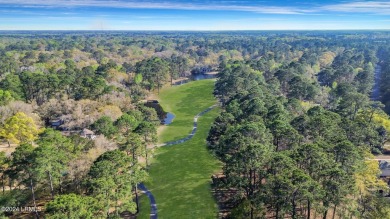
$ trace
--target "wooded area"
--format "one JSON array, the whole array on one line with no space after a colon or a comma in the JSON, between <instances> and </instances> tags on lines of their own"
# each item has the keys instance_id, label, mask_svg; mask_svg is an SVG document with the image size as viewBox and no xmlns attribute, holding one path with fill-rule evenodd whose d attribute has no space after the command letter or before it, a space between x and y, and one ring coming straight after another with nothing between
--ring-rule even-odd
<instances>
[{"instance_id":1,"label":"wooded area","mask_svg":"<svg viewBox=\"0 0 390 219\"><path fill-rule=\"evenodd\" d=\"M1 138L0 169L2 189L0 199L0 206L45 206L45 212L31 212L29 216L39 215L48 218L118 218L122 212L138 213L138 184L148 180L148 161L153 153L152 147L157 143L157 128L161 122L155 110L144 105L144 101L151 95L157 95L164 86L172 86L174 79L218 71L214 94L222 104L222 111L214 122L207 139L210 151L224 164L220 176L214 183L214 189L229 192L220 209L227 209L226 218L327 218L390 218L390 205L384 195L388 194L388 186L379 177L379 167L372 157L384 151L390 129L390 120L386 113L390 112L390 34L384 31L358 32L336 31L291 32L279 31L259 32L253 31L231 32L26 32L0 32L0 134ZM379 76L379 97L372 97L375 76ZM21 217L19 212L0 212L3 216ZM375 75L375 68L381 67L380 75Z\"/></svg>"},{"instance_id":2,"label":"wooded area","mask_svg":"<svg viewBox=\"0 0 390 219\"><path fill-rule=\"evenodd\" d=\"M387 139L388 126L384 125L389 118L382 110L384 106L379 101L369 101L374 81L374 69L376 62L384 60L379 65L387 66L386 47L367 43L367 39L361 41L348 38L341 47L336 45L343 40L317 42L317 45L297 44L288 48L292 52L299 48L305 48L299 55L286 59L273 69L269 63L275 63L274 56L268 55L257 60L221 62L220 71L214 94L222 101L224 110L216 120L208 136L209 146L224 164L223 175L215 180L216 188L229 194L225 204L230 206L230 218L327 218L331 212L331 218L390 218L389 201L382 196L388 193L388 187L385 181L378 179L379 170L378 161L372 160L372 154L380 154ZM380 86L382 90L380 99L387 105L384 89L388 85L382 78ZM388 73L384 71L383 78L388 78ZM329 45L321 51L320 45Z\"/></svg>"}]
</instances>

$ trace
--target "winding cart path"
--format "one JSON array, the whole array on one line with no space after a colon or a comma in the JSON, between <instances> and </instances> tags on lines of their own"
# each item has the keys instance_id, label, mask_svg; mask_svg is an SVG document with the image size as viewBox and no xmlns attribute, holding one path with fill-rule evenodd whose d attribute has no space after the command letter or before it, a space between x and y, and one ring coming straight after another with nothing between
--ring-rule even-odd
<instances>
[{"instance_id":1,"label":"winding cart path","mask_svg":"<svg viewBox=\"0 0 390 219\"><path fill-rule=\"evenodd\" d=\"M214 108L219 104L214 104L196 115L193 120L194 121L193 126L192 132L186 137L178 140L172 141L157 145L155 145L159 147L166 146L170 146L180 144L185 142L191 139L195 134L197 130L198 124L198 118L200 117ZM158 212L157 205L155 199L153 195L146 187L143 183L139 183L138 187L142 192L146 194L149 200L150 205L151 209L150 215L150 219L157 219L158 217L157 210Z\"/></svg>"}]
</instances>

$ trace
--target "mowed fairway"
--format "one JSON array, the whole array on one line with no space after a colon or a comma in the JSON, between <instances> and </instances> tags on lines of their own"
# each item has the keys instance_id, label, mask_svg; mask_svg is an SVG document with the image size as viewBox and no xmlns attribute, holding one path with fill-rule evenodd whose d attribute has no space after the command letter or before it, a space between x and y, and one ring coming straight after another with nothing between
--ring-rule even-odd
<instances>
[{"instance_id":1,"label":"mowed fairway","mask_svg":"<svg viewBox=\"0 0 390 219\"><path fill-rule=\"evenodd\" d=\"M164 88L160 93L159 97L160 103L166 112L172 112L175 116L173 123L167 128L162 131L159 136L159 142L161 143L179 139L187 136L191 132L193 124L193 117L198 113L216 103L216 101L212 93L214 88L214 80L203 80L192 82L179 86Z\"/></svg>"},{"instance_id":2,"label":"mowed fairway","mask_svg":"<svg viewBox=\"0 0 390 219\"><path fill-rule=\"evenodd\" d=\"M220 163L209 152L206 145L206 139L211 125L219 112L219 109L213 109L198 119L198 129L194 137L190 140L184 143L172 146L158 148L150 168L150 175L151 181L145 184L155 197L158 209L158 217L163 219L202 218L216 218L218 209L210 189L211 175L220 170ZM160 100L166 110L172 112L177 116L174 121L162 134L164 141L176 139L180 137L184 137L191 131L193 123L193 117L197 114L215 103L212 93L214 82L210 80L205 80L191 83L177 87L168 88L162 92ZM149 218L150 209L147 197L142 196L141 201L141 210L139 218ZM180 124L175 125L176 121Z\"/></svg>"}]
</instances>

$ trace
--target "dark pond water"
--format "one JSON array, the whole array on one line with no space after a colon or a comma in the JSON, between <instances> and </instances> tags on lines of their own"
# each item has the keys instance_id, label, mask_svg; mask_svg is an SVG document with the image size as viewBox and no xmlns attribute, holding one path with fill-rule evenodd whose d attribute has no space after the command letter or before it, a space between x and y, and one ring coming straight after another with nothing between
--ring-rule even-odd
<instances>
[{"instance_id":1,"label":"dark pond water","mask_svg":"<svg viewBox=\"0 0 390 219\"><path fill-rule=\"evenodd\" d=\"M165 112L161 106L158 101L153 102L151 101L146 103L145 102L145 106L153 108L156 110L157 114L158 117L161 122L161 124L167 125L171 123L175 117L172 113L166 112Z\"/></svg>"},{"instance_id":2,"label":"dark pond water","mask_svg":"<svg viewBox=\"0 0 390 219\"><path fill-rule=\"evenodd\" d=\"M159 119L163 125L168 125L172 123L175 117L172 113L166 112L163 109L157 100L149 100L146 104L145 102L145 106L150 107L155 109L159 118ZM192 80L196 80L211 79L216 78L217 75L215 74L195 74L191 76ZM191 80L184 80L179 82L178 82L174 85L179 85L184 84L189 82Z\"/></svg>"},{"instance_id":3,"label":"dark pond water","mask_svg":"<svg viewBox=\"0 0 390 219\"><path fill-rule=\"evenodd\" d=\"M216 78L216 75L214 74L195 74L193 75L192 76L193 80L198 81L196 80L211 79Z\"/></svg>"}]
</instances>

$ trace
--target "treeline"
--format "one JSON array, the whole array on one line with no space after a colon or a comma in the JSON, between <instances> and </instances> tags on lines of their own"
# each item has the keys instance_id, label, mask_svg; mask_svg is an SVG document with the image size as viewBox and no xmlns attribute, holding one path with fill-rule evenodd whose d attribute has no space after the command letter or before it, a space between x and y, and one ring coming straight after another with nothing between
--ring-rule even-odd
<instances>
[{"instance_id":1,"label":"treeline","mask_svg":"<svg viewBox=\"0 0 390 219\"><path fill-rule=\"evenodd\" d=\"M178 78L216 70L222 71L215 93L223 102L226 110L217 120L221 125L215 125L209 138L210 143L216 152L226 164L239 149L227 150L220 139L229 140L234 133L244 136L250 133L260 132L259 137L248 138L251 144L264 144L268 155L263 164L253 163L259 171L266 171L273 156L282 153L290 160L288 165L299 170L316 182L321 194L326 194L325 181L327 175L313 176L307 173L291 153L306 143L318 149L343 177L347 175L356 176L358 169L363 170L365 166L351 158L351 168L344 169L337 158L332 155L335 145L351 144L359 157L364 157L364 151L380 153L390 127L388 117L382 112L383 104L369 101L374 75L374 66L378 62L377 54L390 39L387 32L250 32L164 32L160 33L136 32L24 32L2 33L0 40L0 139L6 153L1 154L1 171L3 195L0 201L1 206L32 206L34 198L39 204L49 202L47 217L74 217L64 214L74 212L87 217L103 217L107 212L113 217L123 210L136 211L132 199L137 194L135 184L145 179L143 165L136 163L139 157L147 162L151 152L147 148L156 141L156 127L159 122L155 111L138 103L151 92L156 91ZM288 201L276 208L275 200L265 200L254 194L264 194L261 185L267 182L268 173L250 170L252 191L236 198L236 206L252 206L253 215L258 215L259 203L275 208L278 212L287 211ZM324 213L326 208L345 209L345 197L365 201L365 197L357 199L350 186L345 194L323 206L319 197L309 199L312 212ZM85 129L92 129L88 136L97 135L96 139L80 138L80 132ZM376 199L372 193L367 193L371 207ZM60 202L68 203L64 208L60 210ZM235 157L235 163L243 159ZM106 189L116 183L112 190ZM48 157L42 160L40 155ZM95 206L88 209L84 206Z\"/></svg>"},{"instance_id":2,"label":"treeline","mask_svg":"<svg viewBox=\"0 0 390 219\"><path fill-rule=\"evenodd\" d=\"M77 133L65 136L60 132L49 128L39 129L31 118L22 113L18 113L6 120L0 134L7 134L14 137L19 144L9 157L4 152L0 153L0 166L2 186L2 194L0 202L4 206L27 206L40 207L46 212L34 212L38 216L48 218L116 218L123 212L138 213L138 202L137 185L147 179L147 173L145 169L151 152L148 146L156 142L156 122L157 116L154 110L140 106L124 114L113 123L110 117L104 116L97 120L92 126L98 133L104 134L107 138L99 136L94 141L88 138L84 138ZM10 217L18 212L2 212ZM146 160L146 164L138 162L141 159ZM42 207L42 203L47 205Z\"/></svg>"},{"instance_id":3,"label":"treeline","mask_svg":"<svg viewBox=\"0 0 390 219\"><path fill-rule=\"evenodd\" d=\"M318 101L318 92L311 95L296 95L296 92L307 92L311 90L302 90L309 86L317 87L312 90L324 90L325 87L319 87L315 79L305 78L307 86L292 87L294 75L302 75L305 71L297 70L297 63L293 63L276 71L259 71L252 68L253 64L236 61L229 61L222 65L214 93L223 103L223 112L215 120L208 137L209 147L223 163L223 177L217 184L217 188L233 191L229 202L234 206L230 214L230 218L283 218L287 217L296 218L326 217L331 214L340 218L352 217L363 218L389 218L389 205L379 192L388 190L386 183L378 179L379 169L377 161L373 161L371 153L381 147L386 139L386 132L380 123L373 120L373 114L382 111L369 101L364 88L360 92L352 84L359 73L350 78L340 76L330 82L338 84L328 88L328 100ZM281 77L285 67L291 73ZM337 62L333 62L329 68L337 68ZM358 66L365 66L367 61L362 60ZM320 104L309 104L308 100L313 100ZM286 81L286 77L292 78Z\"/></svg>"},{"instance_id":4,"label":"treeline","mask_svg":"<svg viewBox=\"0 0 390 219\"><path fill-rule=\"evenodd\" d=\"M380 69L379 82L378 87L379 85L379 98L382 103L385 104L386 108L385 109L388 114L390 111L390 89L389 85L390 81L390 48L387 46L385 46L380 49L379 53L380 59L381 57Z\"/></svg>"},{"instance_id":5,"label":"treeline","mask_svg":"<svg viewBox=\"0 0 390 219\"><path fill-rule=\"evenodd\" d=\"M40 104L59 93L73 99L94 99L113 90L126 90L135 101L144 98L143 90L159 89L161 85L178 77L215 69L219 66L219 63L228 60L250 60L254 62L252 67L256 69L270 65L268 69L278 68L283 64L288 64L293 61L305 62L309 67L310 74L316 74L334 60L332 68L321 73L320 82L329 86L334 82L342 82L351 78L351 74L356 73L362 67L360 62L376 64L375 55L372 49L380 46L389 39L385 32L372 33L366 32L355 34L344 32L301 32L297 33L275 32L243 32L238 35L234 33L193 33L189 32L152 34L145 32L115 32L102 34L97 32L75 33L70 32L48 34L43 32L36 35L21 33L3 34L0 43L0 76L2 80L1 88L11 90L16 99L20 99L28 102L36 101ZM309 75L295 75L294 80L297 86L306 86L311 90ZM359 83L367 82L366 75L362 73ZM369 84L358 89L368 90ZM279 77L284 77L282 70ZM267 63L258 61L265 59ZM292 94L301 96L307 94Z\"/></svg>"}]
</instances>

